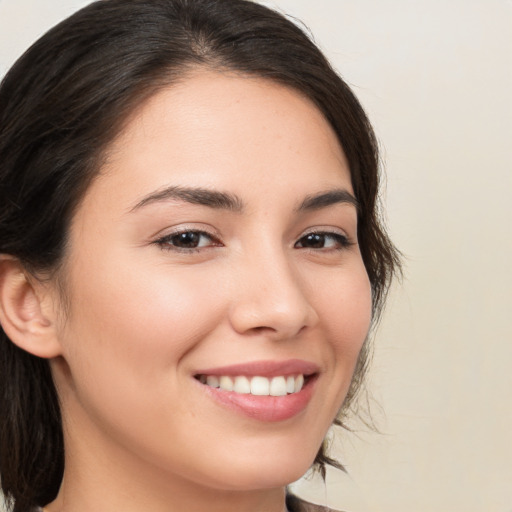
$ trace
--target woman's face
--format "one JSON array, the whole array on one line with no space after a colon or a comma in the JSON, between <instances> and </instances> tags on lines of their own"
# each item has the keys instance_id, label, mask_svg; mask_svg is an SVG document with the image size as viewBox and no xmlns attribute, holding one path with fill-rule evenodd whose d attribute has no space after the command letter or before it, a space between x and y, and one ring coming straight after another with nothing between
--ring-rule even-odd
<instances>
[{"instance_id":1,"label":"woman's face","mask_svg":"<svg viewBox=\"0 0 512 512\"><path fill-rule=\"evenodd\" d=\"M52 362L62 404L68 453L108 465L117 460L122 468L137 468L141 476L153 472L218 489L256 489L280 486L300 477L312 463L322 440L344 400L371 318L371 290L357 241L357 216L347 161L329 124L311 102L288 88L263 80L200 70L181 83L158 93L138 110L109 150L107 161L86 194L72 222L69 248L63 271L69 310L58 331L62 357Z\"/></svg>"}]
</instances>

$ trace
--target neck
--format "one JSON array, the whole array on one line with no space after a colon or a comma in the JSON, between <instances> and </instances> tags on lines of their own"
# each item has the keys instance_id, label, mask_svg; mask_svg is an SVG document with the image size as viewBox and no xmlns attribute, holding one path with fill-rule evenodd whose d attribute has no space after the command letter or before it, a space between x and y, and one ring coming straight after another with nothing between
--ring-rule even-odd
<instances>
[{"instance_id":1,"label":"neck","mask_svg":"<svg viewBox=\"0 0 512 512\"><path fill-rule=\"evenodd\" d=\"M56 500L43 509L43 512L89 512L93 510L97 512L109 512L120 509L124 512L139 512L143 510L150 510L160 512L176 512L186 510L190 512L277 512L287 512L284 489L274 494L267 493L258 495L230 496L213 492L214 499L205 499L205 494L198 500L198 495L190 494L183 497L183 493L163 496L154 496L150 500L146 495L141 499L132 493L123 495L112 489L105 489L103 493L92 497L84 492L72 492L64 485Z\"/></svg>"}]
</instances>

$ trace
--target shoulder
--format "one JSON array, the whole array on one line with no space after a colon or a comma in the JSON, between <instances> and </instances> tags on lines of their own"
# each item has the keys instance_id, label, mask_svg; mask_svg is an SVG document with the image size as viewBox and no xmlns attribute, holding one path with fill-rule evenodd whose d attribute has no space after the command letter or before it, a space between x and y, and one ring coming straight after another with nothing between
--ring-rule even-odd
<instances>
[{"instance_id":1,"label":"shoulder","mask_svg":"<svg viewBox=\"0 0 512 512\"><path fill-rule=\"evenodd\" d=\"M289 512L342 512L324 506L311 503L304 501L293 495L288 495L286 502Z\"/></svg>"}]
</instances>

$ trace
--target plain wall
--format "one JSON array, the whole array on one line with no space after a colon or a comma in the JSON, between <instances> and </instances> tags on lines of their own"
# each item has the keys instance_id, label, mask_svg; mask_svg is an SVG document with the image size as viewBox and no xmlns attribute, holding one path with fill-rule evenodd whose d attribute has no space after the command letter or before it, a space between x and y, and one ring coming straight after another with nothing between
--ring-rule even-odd
<instances>
[{"instance_id":1,"label":"plain wall","mask_svg":"<svg viewBox=\"0 0 512 512\"><path fill-rule=\"evenodd\" d=\"M305 21L341 75L349 82L367 110L381 142L387 178L383 196L390 233L405 256L405 280L394 288L383 322L375 338L375 357L368 385L375 400L372 410L382 434L373 433L356 424L357 433L337 433L334 449L349 471L349 476L331 471L327 488L317 482L300 482L296 488L303 494L349 512L512 512L512 331L511 327L512 193L512 2L508 0L278 0L266 3ZM53 24L87 2L75 0L0 0L0 76L27 46Z\"/></svg>"}]
</instances>

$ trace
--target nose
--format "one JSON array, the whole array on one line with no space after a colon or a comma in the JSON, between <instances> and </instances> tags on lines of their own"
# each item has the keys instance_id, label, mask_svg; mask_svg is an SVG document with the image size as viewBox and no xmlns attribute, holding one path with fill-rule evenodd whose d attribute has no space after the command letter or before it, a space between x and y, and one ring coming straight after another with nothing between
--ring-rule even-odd
<instances>
[{"instance_id":1,"label":"nose","mask_svg":"<svg viewBox=\"0 0 512 512\"><path fill-rule=\"evenodd\" d=\"M309 298L308 287L303 276L283 254L274 254L261 257L254 254L250 260L243 263L242 270L237 275L235 299L230 310L230 321L236 332L243 334L260 333L273 339L290 339L298 335L303 329L314 326L318 321L318 316Z\"/></svg>"}]
</instances>

